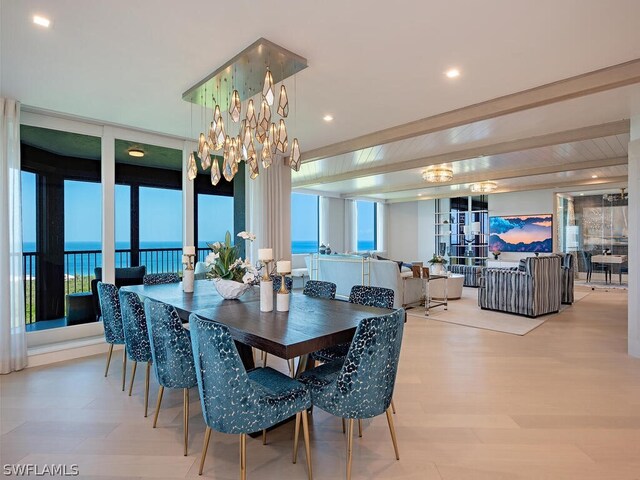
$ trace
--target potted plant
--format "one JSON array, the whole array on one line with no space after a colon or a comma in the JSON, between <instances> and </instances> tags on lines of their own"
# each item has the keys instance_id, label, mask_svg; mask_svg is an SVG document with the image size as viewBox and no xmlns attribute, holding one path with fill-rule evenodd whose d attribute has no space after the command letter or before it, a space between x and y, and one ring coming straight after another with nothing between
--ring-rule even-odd
<instances>
[{"instance_id":1,"label":"potted plant","mask_svg":"<svg viewBox=\"0 0 640 480\"><path fill-rule=\"evenodd\" d=\"M492 253L495 260L498 260L501 253L502 252L498 249L494 249L493 251L492 249Z\"/></svg>"},{"instance_id":2,"label":"potted plant","mask_svg":"<svg viewBox=\"0 0 640 480\"><path fill-rule=\"evenodd\" d=\"M237 245L231 245L231 234L227 230L224 242L216 242L208 245L211 251L206 257L205 262L210 269L210 271L207 276L214 279L214 284L216 289L221 296L226 299L236 299L243 295L256 281L258 273L255 267L247 260L239 257ZM255 240L255 235L244 231L238 234L239 237L245 240L251 241Z\"/></svg>"},{"instance_id":3,"label":"potted plant","mask_svg":"<svg viewBox=\"0 0 640 480\"><path fill-rule=\"evenodd\" d=\"M445 274L446 270L445 265L447 264L447 260L444 256L438 255L434 253L433 257L427 262L431 265L432 273L436 275Z\"/></svg>"}]
</instances>

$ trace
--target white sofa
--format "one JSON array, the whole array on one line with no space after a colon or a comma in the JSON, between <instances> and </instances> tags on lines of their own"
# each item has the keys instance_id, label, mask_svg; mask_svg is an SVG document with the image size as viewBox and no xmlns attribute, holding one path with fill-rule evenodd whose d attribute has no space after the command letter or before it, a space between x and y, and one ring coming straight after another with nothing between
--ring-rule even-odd
<instances>
[{"instance_id":1,"label":"white sofa","mask_svg":"<svg viewBox=\"0 0 640 480\"><path fill-rule=\"evenodd\" d=\"M361 257L332 255L322 257L317 266L317 272L311 264L311 257L307 256L305 260L311 278L335 283L337 287L336 297L347 299L353 285L368 285L388 288L394 290L394 307L398 308L417 303L421 300L423 290L422 279L414 278L410 269L404 267L401 273L397 262L386 260L366 259L365 272L369 271L369 276L365 275L363 284L363 265Z\"/></svg>"}]
</instances>

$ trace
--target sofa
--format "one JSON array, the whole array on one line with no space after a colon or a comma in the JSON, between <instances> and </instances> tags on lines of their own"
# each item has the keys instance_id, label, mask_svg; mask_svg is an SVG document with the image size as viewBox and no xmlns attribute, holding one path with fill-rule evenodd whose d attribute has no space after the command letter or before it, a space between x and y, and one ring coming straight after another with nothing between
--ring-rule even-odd
<instances>
[{"instance_id":1,"label":"sofa","mask_svg":"<svg viewBox=\"0 0 640 480\"><path fill-rule=\"evenodd\" d=\"M574 284L576 259L572 253L565 253L564 254L560 254L562 274L562 304L572 304L574 301Z\"/></svg>"},{"instance_id":2,"label":"sofa","mask_svg":"<svg viewBox=\"0 0 640 480\"><path fill-rule=\"evenodd\" d=\"M350 255L334 255L326 256L318 256L317 264L313 263L310 255L305 260L311 279L332 282L336 284L336 298L348 299L352 285L366 285L389 288L394 291L394 309L420 303L423 296L423 289L422 278L413 278L413 274L408 267L399 268L399 263L391 260L380 260ZM363 279L363 270L365 274Z\"/></svg>"},{"instance_id":3,"label":"sofa","mask_svg":"<svg viewBox=\"0 0 640 480\"><path fill-rule=\"evenodd\" d=\"M464 281L463 285L466 287L474 287L476 288L480 286L480 280L482 269L485 268L481 266L463 265L449 265L448 270L451 273L464 275Z\"/></svg>"},{"instance_id":4,"label":"sofa","mask_svg":"<svg viewBox=\"0 0 640 480\"><path fill-rule=\"evenodd\" d=\"M557 255L533 257L524 258L524 270L517 268L484 268L478 293L478 303L481 308L532 317L559 312L562 298L562 279L561 258Z\"/></svg>"},{"instance_id":5,"label":"sofa","mask_svg":"<svg viewBox=\"0 0 640 480\"><path fill-rule=\"evenodd\" d=\"M139 285L143 284L143 279L146 273L146 266L140 266L136 267L115 268L115 285L118 289L123 286L134 285ZM97 283L102 280L102 267L96 267L94 271L95 277L91 282L91 287L94 311L96 316L96 320L101 320L101 312L99 299L97 289Z\"/></svg>"}]
</instances>

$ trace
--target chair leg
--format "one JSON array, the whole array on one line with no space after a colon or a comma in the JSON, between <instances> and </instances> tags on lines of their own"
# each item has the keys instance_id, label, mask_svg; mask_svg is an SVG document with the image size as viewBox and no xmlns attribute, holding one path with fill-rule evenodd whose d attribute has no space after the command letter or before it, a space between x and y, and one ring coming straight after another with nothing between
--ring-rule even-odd
<instances>
[{"instance_id":1,"label":"chair leg","mask_svg":"<svg viewBox=\"0 0 640 480\"><path fill-rule=\"evenodd\" d=\"M126 369L127 357L126 352L126 348L127 347L123 348L123 355L122 384L122 391L125 391L126 377Z\"/></svg>"},{"instance_id":2,"label":"chair leg","mask_svg":"<svg viewBox=\"0 0 640 480\"><path fill-rule=\"evenodd\" d=\"M164 386L160 386L159 389L156 407L155 416L154 414L153 428L156 428L159 412L163 395L164 390Z\"/></svg>"},{"instance_id":3,"label":"chair leg","mask_svg":"<svg viewBox=\"0 0 640 480\"><path fill-rule=\"evenodd\" d=\"M342 432L344 435L346 430L345 425L345 419L343 418L341 418L342 422Z\"/></svg>"},{"instance_id":4,"label":"chair leg","mask_svg":"<svg viewBox=\"0 0 640 480\"><path fill-rule=\"evenodd\" d=\"M147 362L146 372L145 387L145 402L144 417L146 418L148 414L148 404L149 394L150 376L150 372L151 362Z\"/></svg>"},{"instance_id":5,"label":"chair leg","mask_svg":"<svg viewBox=\"0 0 640 480\"><path fill-rule=\"evenodd\" d=\"M246 434L240 434L240 480L246 480Z\"/></svg>"},{"instance_id":6,"label":"chair leg","mask_svg":"<svg viewBox=\"0 0 640 480\"><path fill-rule=\"evenodd\" d=\"M390 409L387 409L386 412L387 419L391 435L396 458L396 460L399 460L399 453L398 449L396 436L395 431L392 415Z\"/></svg>"},{"instance_id":7,"label":"chair leg","mask_svg":"<svg viewBox=\"0 0 640 480\"><path fill-rule=\"evenodd\" d=\"M189 391L188 387L183 389L184 394L183 417L184 443L184 456L188 456L188 437L189 415Z\"/></svg>"},{"instance_id":8,"label":"chair leg","mask_svg":"<svg viewBox=\"0 0 640 480\"><path fill-rule=\"evenodd\" d=\"M264 429L262 431L262 439L263 445L266 445L267 443L267 431L268 430Z\"/></svg>"},{"instance_id":9,"label":"chair leg","mask_svg":"<svg viewBox=\"0 0 640 480\"><path fill-rule=\"evenodd\" d=\"M299 411L296 415L294 431L294 442L293 455L293 459L292 463L296 465L297 459L298 446L299 440L299 435L301 418L301 414Z\"/></svg>"},{"instance_id":10,"label":"chair leg","mask_svg":"<svg viewBox=\"0 0 640 480\"><path fill-rule=\"evenodd\" d=\"M360 439L362 436L362 420L360 419L358 419L358 435Z\"/></svg>"},{"instance_id":11,"label":"chair leg","mask_svg":"<svg viewBox=\"0 0 640 480\"><path fill-rule=\"evenodd\" d=\"M211 428L207 426L206 429L205 433L203 449L201 457L200 465L199 470L199 475L202 475L207 451L208 449L211 433L212 432Z\"/></svg>"},{"instance_id":12,"label":"chair leg","mask_svg":"<svg viewBox=\"0 0 640 480\"><path fill-rule=\"evenodd\" d=\"M267 364L267 359L268 355L267 352L262 352L264 353L263 368L266 368Z\"/></svg>"},{"instance_id":13,"label":"chair leg","mask_svg":"<svg viewBox=\"0 0 640 480\"><path fill-rule=\"evenodd\" d=\"M104 376L107 377L109 369L111 359L113 351L114 345L112 344L110 344L108 353L107 358L106 367Z\"/></svg>"},{"instance_id":14,"label":"chair leg","mask_svg":"<svg viewBox=\"0 0 640 480\"><path fill-rule=\"evenodd\" d=\"M131 377L129 390L128 395L131 396L132 396L132 391L135 377L137 366L137 361L134 361L132 367L132 373Z\"/></svg>"},{"instance_id":15,"label":"chair leg","mask_svg":"<svg viewBox=\"0 0 640 480\"><path fill-rule=\"evenodd\" d=\"M393 399L391 399L391 406L393 414L396 414L396 411Z\"/></svg>"},{"instance_id":16,"label":"chair leg","mask_svg":"<svg viewBox=\"0 0 640 480\"><path fill-rule=\"evenodd\" d=\"M308 476L309 480L312 480L313 476L312 471L312 466L310 444L309 431L308 418L308 414L306 409L301 412L303 428L303 432L305 444L305 451L306 455L307 463Z\"/></svg>"},{"instance_id":17,"label":"chair leg","mask_svg":"<svg viewBox=\"0 0 640 480\"><path fill-rule=\"evenodd\" d=\"M346 476L347 480L351 479L352 454L353 435L354 425L354 419L349 419L347 431L347 453L346 472Z\"/></svg>"}]
</instances>

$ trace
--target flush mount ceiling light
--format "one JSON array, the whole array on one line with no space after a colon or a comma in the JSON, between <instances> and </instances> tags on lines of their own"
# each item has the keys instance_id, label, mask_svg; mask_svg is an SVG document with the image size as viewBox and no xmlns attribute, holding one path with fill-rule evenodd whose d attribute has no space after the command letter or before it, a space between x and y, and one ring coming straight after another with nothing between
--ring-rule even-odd
<instances>
[{"instance_id":1,"label":"flush mount ceiling light","mask_svg":"<svg viewBox=\"0 0 640 480\"><path fill-rule=\"evenodd\" d=\"M40 26L47 28L50 26L50 21L48 18L38 15L34 15L33 18L33 23Z\"/></svg>"},{"instance_id":2,"label":"flush mount ceiling light","mask_svg":"<svg viewBox=\"0 0 640 480\"><path fill-rule=\"evenodd\" d=\"M144 157L145 154L144 151L138 148L130 148L128 151L129 156L139 158Z\"/></svg>"},{"instance_id":3,"label":"flush mount ceiling light","mask_svg":"<svg viewBox=\"0 0 640 480\"><path fill-rule=\"evenodd\" d=\"M470 185L471 192L478 193L488 193L492 192L497 189L497 183L490 181L483 181L485 182L474 183Z\"/></svg>"},{"instance_id":4,"label":"flush mount ceiling light","mask_svg":"<svg viewBox=\"0 0 640 480\"><path fill-rule=\"evenodd\" d=\"M333 120L333 116L328 114L324 116L323 119L326 122L331 122Z\"/></svg>"},{"instance_id":5,"label":"flush mount ceiling light","mask_svg":"<svg viewBox=\"0 0 640 480\"><path fill-rule=\"evenodd\" d=\"M460 70L456 68L451 68L445 72L445 74L448 78L453 79L451 78L456 78L460 76Z\"/></svg>"},{"instance_id":6,"label":"flush mount ceiling light","mask_svg":"<svg viewBox=\"0 0 640 480\"><path fill-rule=\"evenodd\" d=\"M435 167L430 167L422 172L422 176L423 180L433 183L442 183L451 181L453 178L453 169L446 167L437 166Z\"/></svg>"},{"instance_id":7,"label":"flush mount ceiling light","mask_svg":"<svg viewBox=\"0 0 640 480\"><path fill-rule=\"evenodd\" d=\"M591 178L593 179L597 179L598 177L598 175L592 175Z\"/></svg>"}]
</instances>

